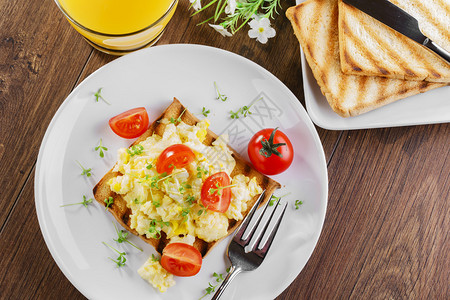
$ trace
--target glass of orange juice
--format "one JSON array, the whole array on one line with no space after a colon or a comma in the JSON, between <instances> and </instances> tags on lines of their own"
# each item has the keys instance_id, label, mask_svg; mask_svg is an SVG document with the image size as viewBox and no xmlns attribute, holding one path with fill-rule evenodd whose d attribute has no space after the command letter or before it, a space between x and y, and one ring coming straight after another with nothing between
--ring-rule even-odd
<instances>
[{"instance_id":1,"label":"glass of orange juice","mask_svg":"<svg viewBox=\"0 0 450 300\"><path fill-rule=\"evenodd\" d=\"M116 55L121 55L150 46L157 42L163 32L165 27L173 15L179 0L55 0L57 5L74 28L85 37L88 42L95 48L103 52Z\"/></svg>"}]
</instances>

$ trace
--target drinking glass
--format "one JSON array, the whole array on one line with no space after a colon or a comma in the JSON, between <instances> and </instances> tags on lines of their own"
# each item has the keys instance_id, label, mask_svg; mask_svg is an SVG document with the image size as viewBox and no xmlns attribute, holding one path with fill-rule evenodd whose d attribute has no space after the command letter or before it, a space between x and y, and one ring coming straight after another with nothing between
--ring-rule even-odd
<instances>
[{"instance_id":1,"label":"drinking glass","mask_svg":"<svg viewBox=\"0 0 450 300\"><path fill-rule=\"evenodd\" d=\"M56 4L63 13L72 26L95 48L106 53L116 55L121 55L150 46L157 42L163 33L166 26L172 17L178 4L178 0L55 0Z\"/></svg>"}]
</instances>

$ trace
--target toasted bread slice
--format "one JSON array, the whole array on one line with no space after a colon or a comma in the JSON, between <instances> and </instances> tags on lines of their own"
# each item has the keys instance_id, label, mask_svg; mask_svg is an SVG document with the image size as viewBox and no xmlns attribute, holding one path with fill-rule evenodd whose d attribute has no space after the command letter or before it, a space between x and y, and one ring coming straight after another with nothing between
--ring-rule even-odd
<instances>
[{"instance_id":1,"label":"toasted bread slice","mask_svg":"<svg viewBox=\"0 0 450 300\"><path fill-rule=\"evenodd\" d=\"M306 58L321 89L332 109L342 117L347 117L359 115L397 100L403 98L427 91L442 86L446 84L390 79L373 76L367 76L347 75L342 72L340 62L338 28L338 0L309 0L287 10L286 14L303 49Z\"/></svg>"},{"instance_id":2,"label":"toasted bread slice","mask_svg":"<svg viewBox=\"0 0 450 300\"><path fill-rule=\"evenodd\" d=\"M113 196L114 202L108 209L109 211L124 228L143 239L146 242L150 244L161 254L163 249L169 241L166 237L165 233L161 232L161 239L148 238L138 234L136 230L130 228L130 219L131 209L127 207L126 201L118 194L112 191L107 183L109 179L121 174L116 173L111 170L97 183L93 190L95 198L100 204L105 205L104 200ZM177 119L181 114L181 120L188 125L196 125L200 120L190 113L175 97L173 101L163 113L152 123L147 131L132 144L134 145L141 142L154 133L162 136L166 126L164 123L159 121L163 119ZM240 156L237 152L230 148L232 150L236 165L231 175L242 174L252 178L254 177L261 188L266 191L263 203L267 202L270 198L274 191L280 187L279 183L260 173L256 170ZM208 253L220 240L209 243L196 237L194 245L200 252L205 257ZM203 144L210 145L219 137L209 129ZM229 220L228 235L232 233L240 223L234 220ZM247 211L243 212L243 216L247 215L251 208L257 200L259 195L257 195L249 202Z\"/></svg>"},{"instance_id":3,"label":"toasted bread slice","mask_svg":"<svg viewBox=\"0 0 450 300\"><path fill-rule=\"evenodd\" d=\"M423 46L399 33L354 7L339 0L339 35L340 57L342 71L347 74L378 76L400 79L450 83L450 64ZM450 1L440 1L436 0L424 1L389 0L420 20L423 28L428 30L430 39L450 50Z\"/></svg>"}]
</instances>

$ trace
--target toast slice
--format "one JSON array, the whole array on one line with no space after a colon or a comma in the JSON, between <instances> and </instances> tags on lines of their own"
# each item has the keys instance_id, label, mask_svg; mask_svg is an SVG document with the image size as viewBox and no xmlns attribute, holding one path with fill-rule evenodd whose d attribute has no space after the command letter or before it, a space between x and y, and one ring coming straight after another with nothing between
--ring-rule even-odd
<instances>
[{"instance_id":1,"label":"toast slice","mask_svg":"<svg viewBox=\"0 0 450 300\"><path fill-rule=\"evenodd\" d=\"M137 235L145 241L153 246L160 254L169 241L162 230L160 239L148 238L144 235L139 235L136 230L132 229L130 225L130 218L131 210L121 195L112 191L107 183L110 179L121 174L111 170L96 184L93 190L94 196L97 201L104 206L106 206L104 200L113 196L114 202L108 209L109 211L122 226L130 232ZM181 116L181 120L188 125L196 125L200 120L190 113L175 97L173 101L164 111L150 126L146 132L135 141L132 145L138 144L143 141L154 133L162 136L166 127L165 123L160 121L164 119L170 120L172 118L177 119ZM267 202L270 198L274 191L280 187L279 183L260 173L256 170L247 162L237 152L230 148L233 153L231 153L237 164L230 175L242 174L251 178L255 177L257 183L262 189L266 191L263 203ZM198 249L203 256L207 256L208 252L222 239L212 242L207 242L196 237L194 247ZM202 142L206 145L211 145L213 141L217 139L217 135L208 129L205 140ZM241 221L229 220L227 235L231 234L239 225ZM260 196L256 195L248 204L246 211L242 213L245 218L251 208Z\"/></svg>"},{"instance_id":2,"label":"toast slice","mask_svg":"<svg viewBox=\"0 0 450 300\"><path fill-rule=\"evenodd\" d=\"M339 35L340 57L342 71L347 74L363 75L412 80L450 83L450 64L446 62L428 49L399 33L354 7L339 0ZM418 19L423 29L433 41L450 51L450 1L431 0L427 1L389 0Z\"/></svg>"},{"instance_id":3,"label":"toast slice","mask_svg":"<svg viewBox=\"0 0 450 300\"><path fill-rule=\"evenodd\" d=\"M286 14L292 25L295 33L304 51L305 56L319 85L329 104L336 113L343 117L356 116L400 99L446 85L441 83L436 83L390 79L374 76L361 76L344 74L341 69L339 48L338 23L338 0L308 0L287 10Z\"/></svg>"}]
</instances>

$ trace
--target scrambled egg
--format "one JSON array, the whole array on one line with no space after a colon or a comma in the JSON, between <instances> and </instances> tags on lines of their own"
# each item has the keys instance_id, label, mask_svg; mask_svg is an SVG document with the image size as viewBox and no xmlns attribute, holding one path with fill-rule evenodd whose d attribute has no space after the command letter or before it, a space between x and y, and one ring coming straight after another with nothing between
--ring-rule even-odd
<instances>
[{"instance_id":1,"label":"scrambled egg","mask_svg":"<svg viewBox=\"0 0 450 300\"><path fill-rule=\"evenodd\" d=\"M149 238L160 238L163 231L171 242L176 240L192 244L196 237L209 242L215 241L227 235L229 219L242 220L242 212L247 209L247 202L262 191L255 179L251 179L243 175L237 175L231 178L231 202L227 211L223 213L206 210L201 201L201 190L204 180L214 173L225 172L230 176L236 164L231 151L227 146L228 139L226 135L221 136L213 142L211 147L203 144L206 136L209 123L206 119L193 126L180 122L176 125L165 119L161 121L167 125L163 136L154 134L139 144L128 148L118 149L118 161L112 170L122 175L110 179L108 183L112 191L122 195L131 211L131 228L135 229L140 235L145 235ZM175 169L170 175L159 174L156 170L156 162L162 151L174 144L183 144L189 147L195 153L195 160L184 168ZM161 291L165 291L172 283L173 279L159 264L150 258L139 270L140 275Z\"/></svg>"}]
</instances>

